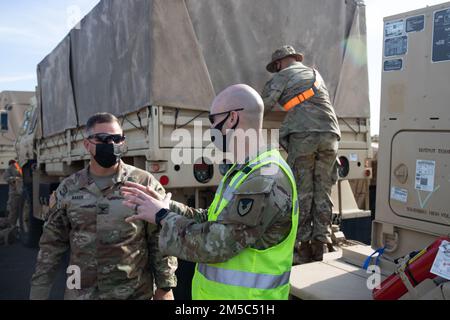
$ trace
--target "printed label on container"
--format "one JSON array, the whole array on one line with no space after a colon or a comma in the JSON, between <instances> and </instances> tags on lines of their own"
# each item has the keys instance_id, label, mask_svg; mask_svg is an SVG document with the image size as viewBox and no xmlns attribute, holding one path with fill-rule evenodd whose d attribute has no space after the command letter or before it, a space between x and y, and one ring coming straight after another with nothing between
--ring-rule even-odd
<instances>
[{"instance_id":1,"label":"printed label on container","mask_svg":"<svg viewBox=\"0 0 450 320\"><path fill-rule=\"evenodd\" d=\"M390 21L385 23L385 38L395 37L403 35L405 32L405 24L403 20L399 20L397 21Z\"/></svg>"},{"instance_id":2,"label":"printed label on container","mask_svg":"<svg viewBox=\"0 0 450 320\"><path fill-rule=\"evenodd\" d=\"M434 191L435 165L435 161L431 160L416 160L416 167L415 188L418 190L432 192Z\"/></svg>"},{"instance_id":3,"label":"printed label on container","mask_svg":"<svg viewBox=\"0 0 450 320\"><path fill-rule=\"evenodd\" d=\"M450 280L450 242L446 241L443 241L440 246L437 254L431 269L430 272L445 279Z\"/></svg>"},{"instance_id":4,"label":"printed label on container","mask_svg":"<svg viewBox=\"0 0 450 320\"><path fill-rule=\"evenodd\" d=\"M406 32L418 32L423 30L424 28L425 16L423 15L419 16L417 16L408 18L406 21Z\"/></svg>"},{"instance_id":5,"label":"printed label on container","mask_svg":"<svg viewBox=\"0 0 450 320\"><path fill-rule=\"evenodd\" d=\"M399 201L406 204L408 195L408 190L402 188L396 187L392 187L391 190L391 199Z\"/></svg>"}]
</instances>

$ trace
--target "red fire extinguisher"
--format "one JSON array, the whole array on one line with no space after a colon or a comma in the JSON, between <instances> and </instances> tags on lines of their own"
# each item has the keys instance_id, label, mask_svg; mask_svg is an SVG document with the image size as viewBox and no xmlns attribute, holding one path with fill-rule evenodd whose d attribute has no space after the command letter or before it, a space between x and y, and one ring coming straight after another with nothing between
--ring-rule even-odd
<instances>
[{"instance_id":1,"label":"red fire extinguisher","mask_svg":"<svg viewBox=\"0 0 450 320\"><path fill-rule=\"evenodd\" d=\"M437 276L429 272L430 271L440 246L443 241L450 241L450 237L441 237L434 242L428 247L409 259L404 267L404 272L413 287L415 287L426 279L432 279ZM379 289L375 288L372 293L374 300L396 300L403 296L408 290L398 273L394 273L384 280L381 284Z\"/></svg>"}]
</instances>

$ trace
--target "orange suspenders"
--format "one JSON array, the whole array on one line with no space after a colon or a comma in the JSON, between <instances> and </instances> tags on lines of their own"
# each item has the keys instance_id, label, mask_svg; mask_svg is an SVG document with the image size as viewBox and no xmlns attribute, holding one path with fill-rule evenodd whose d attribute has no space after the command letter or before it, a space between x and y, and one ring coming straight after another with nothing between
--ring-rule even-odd
<instances>
[{"instance_id":1,"label":"orange suspenders","mask_svg":"<svg viewBox=\"0 0 450 320\"><path fill-rule=\"evenodd\" d=\"M291 99L286 103L285 103L283 107L285 111L289 111L290 110L296 106L308 100L313 97L316 93L318 89L320 84L317 80L315 80L313 86L309 89L303 92ZM315 74L315 70L313 70L315 79L316 79L316 72Z\"/></svg>"}]
</instances>

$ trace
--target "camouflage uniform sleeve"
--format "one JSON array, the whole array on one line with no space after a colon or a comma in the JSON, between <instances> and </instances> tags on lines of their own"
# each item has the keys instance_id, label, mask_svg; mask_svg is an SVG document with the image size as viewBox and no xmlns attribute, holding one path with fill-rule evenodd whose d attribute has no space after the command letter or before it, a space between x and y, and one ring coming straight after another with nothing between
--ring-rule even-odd
<instances>
[{"instance_id":1,"label":"camouflage uniform sleeve","mask_svg":"<svg viewBox=\"0 0 450 320\"><path fill-rule=\"evenodd\" d=\"M57 273L57 268L63 255L69 248L69 239L70 225L67 217L65 208L61 197L61 188L58 188L57 192L52 195L52 197L57 197L50 200L52 206L49 212L49 216L44 225L43 232L40 241L40 250L38 254L35 270L31 280L30 299L37 300L48 299L52 285Z\"/></svg>"},{"instance_id":2,"label":"camouflage uniform sleeve","mask_svg":"<svg viewBox=\"0 0 450 320\"><path fill-rule=\"evenodd\" d=\"M163 252L190 261L204 263L217 263L226 261L235 256L246 247L257 247L264 237L265 231L273 231L278 234L269 236L277 238L270 245L277 243L286 237L290 229L291 199L287 192L280 192L273 177L265 177L257 174L252 178L248 178L235 194L229 204L221 213L216 222L208 222L198 223L192 219L172 213L165 217L160 237L160 247ZM287 216L288 228L273 228L282 216Z\"/></svg>"},{"instance_id":3,"label":"camouflage uniform sleeve","mask_svg":"<svg viewBox=\"0 0 450 320\"><path fill-rule=\"evenodd\" d=\"M3 175L2 176L5 181L9 180L8 179L8 169L6 169L3 173Z\"/></svg>"},{"instance_id":4,"label":"camouflage uniform sleeve","mask_svg":"<svg viewBox=\"0 0 450 320\"><path fill-rule=\"evenodd\" d=\"M3 179L7 182L9 182L9 179L13 177L13 175L11 169L9 167L4 171L3 175Z\"/></svg>"},{"instance_id":5,"label":"camouflage uniform sleeve","mask_svg":"<svg viewBox=\"0 0 450 320\"><path fill-rule=\"evenodd\" d=\"M279 101L287 83L287 79L286 79L278 73L269 81L266 84L261 95L263 99L264 105L264 114L266 114L270 111L272 111L274 107L281 109L279 110L284 110L279 103Z\"/></svg>"},{"instance_id":6,"label":"camouflage uniform sleeve","mask_svg":"<svg viewBox=\"0 0 450 320\"><path fill-rule=\"evenodd\" d=\"M147 224L147 237L148 241L150 265L152 272L154 276L155 282L157 288L161 288L176 287L177 283L177 279L175 273L178 266L178 262L176 257L165 255L160 251L158 240L159 242L159 235L160 231L158 227L152 224Z\"/></svg>"},{"instance_id":7,"label":"camouflage uniform sleeve","mask_svg":"<svg viewBox=\"0 0 450 320\"><path fill-rule=\"evenodd\" d=\"M183 204L172 200L170 203L170 210L176 213L187 217L193 219L198 222L203 222L208 220L208 215L207 217L208 209L195 209ZM162 185L159 182L159 181L152 176L150 176L148 181L139 181L137 183L146 184L163 196L165 196L166 192Z\"/></svg>"},{"instance_id":8,"label":"camouflage uniform sleeve","mask_svg":"<svg viewBox=\"0 0 450 320\"><path fill-rule=\"evenodd\" d=\"M152 176L151 175L148 179L147 184L149 186L152 188L161 195L164 196L166 195L166 192L164 188L156 178Z\"/></svg>"},{"instance_id":9,"label":"camouflage uniform sleeve","mask_svg":"<svg viewBox=\"0 0 450 320\"><path fill-rule=\"evenodd\" d=\"M198 223L206 222L208 219L208 209L200 209L192 208L184 204L175 201L171 201L170 204L170 211L171 211L178 214L193 220Z\"/></svg>"},{"instance_id":10,"label":"camouflage uniform sleeve","mask_svg":"<svg viewBox=\"0 0 450 320\"><path fill-rule=\"evenodd\" d=\"M149 251L150 267L154 276L156 287L161 288L176 287L177 283L175 272L177 270L178 264L177 258L163 255L159 247L159 235L160 231L159 228L151 224L147 224L146 230L147 232L147 239ZM152 176L148 182L148 183L155 191L164 196L166 192L161 184Z\"/></svg>"}]
</instances>

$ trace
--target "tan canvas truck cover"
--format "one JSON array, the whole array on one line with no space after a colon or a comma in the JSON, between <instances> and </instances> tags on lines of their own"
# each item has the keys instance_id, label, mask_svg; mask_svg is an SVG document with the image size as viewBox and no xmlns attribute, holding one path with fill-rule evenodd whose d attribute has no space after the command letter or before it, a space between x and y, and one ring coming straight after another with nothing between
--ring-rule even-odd
<instances>
[{"instance_id":1,"label":"tan canvas truck cover","mask_svg":"<svg viewBox=\"0 0 450 320\"><path fill-rule=\"evenodd\" d=\"M73 29L61 43L38 65L38 77L42 107L43 135L47 137L84 124L91 114L101 111L108 111L120 116L151 105L159 105L188 109L207 110L215 94L232 84L245 82L260 91L270 75L264 70L273 50L287 42L305 53L305 64L317 67L323 76L329 89L339 117L369 118L368 80L366 60L365 23L365 8L361 1L297 0L184 0L103 0L82 20L78 29Z\"/></svg>"}]
</instances>

